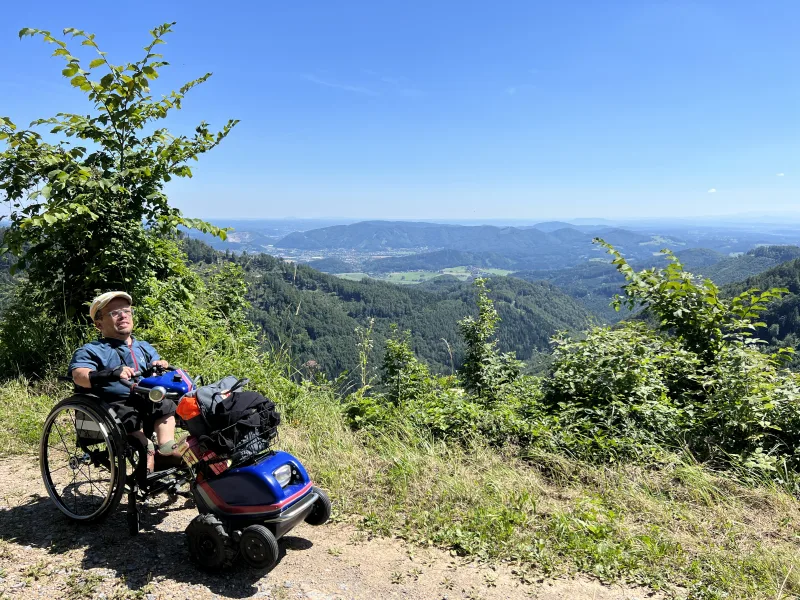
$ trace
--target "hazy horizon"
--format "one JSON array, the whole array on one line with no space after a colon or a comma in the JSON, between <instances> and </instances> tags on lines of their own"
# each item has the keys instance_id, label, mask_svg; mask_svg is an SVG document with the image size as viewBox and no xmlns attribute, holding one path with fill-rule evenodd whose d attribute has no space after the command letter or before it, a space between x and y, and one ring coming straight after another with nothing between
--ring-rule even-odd
<instances>
[{"instance_id":1,"label":"hazy horizon","mask_svg":"<svg viewBox=\"0 0 800 600\"><path fill-rule=\"evenodd\" d=\"M787 222L800 224L800 211L778 213L760 212L692 216L672 215L660 215L644 217L630 216L620 218L584 216L578 217L547 218L500 216L482 218L440 217L417 218L354 216L282 216L278 217L264 216L242 217L200 215L201 218L211 221L299 221L343 222L352 223L370 221L411 222L452 223L473 223L518 222L528 223L561 222L573 224L597 222L625 223L676 222L691 222L706 221L726 223L730 222L741 223L755 222L781 225ZM780 219L780 221L771 221L771 219Z\"/></svg>"}]
</instances>

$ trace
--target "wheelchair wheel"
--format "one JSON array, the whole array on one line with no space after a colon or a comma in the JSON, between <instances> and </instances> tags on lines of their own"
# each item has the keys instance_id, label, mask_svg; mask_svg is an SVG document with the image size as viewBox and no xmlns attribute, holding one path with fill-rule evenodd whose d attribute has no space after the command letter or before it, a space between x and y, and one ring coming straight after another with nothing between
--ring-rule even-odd
<instances>
[{"instance_id":1,"label":"wheelchair wheel","mask_svg":"<svg viewBox=\"0 0 800 600\"><path fill-rule=\"evenodd\" d=\"M57 404L46 419L40 446L40 461L42 477L49 496L59 509L69 518L77 521L88 522L102 520L117 506L124 491L126 472L125 441L111 414L98 402L90 398L72 397Z\"/></svg>"}]
</instances>

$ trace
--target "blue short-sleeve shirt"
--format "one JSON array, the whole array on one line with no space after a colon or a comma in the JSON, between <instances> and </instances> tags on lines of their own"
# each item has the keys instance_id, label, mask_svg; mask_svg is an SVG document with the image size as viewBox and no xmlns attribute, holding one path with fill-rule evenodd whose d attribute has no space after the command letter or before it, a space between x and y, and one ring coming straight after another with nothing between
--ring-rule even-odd
<instances>
[{"instance_id":1,"label":"blue short-sleeve shirt","mask_svg":"<svg viewBox=\"0 0 800 600\"><path fill-rule=\"evenodd\" d=\"M69 365L68 376L72 376L72 371L77 368L88 368L94 371L116 368L121 365L129 366L135 370L141 370L150 367L152 362L161 358L155 348L147 342L133 339L130 348L124 341L111 338L101 338L88 343L77 349L73 355ZM130 389L117 381L100 385L94 390L100 393L126 398L130 395Z\"/></svg>"}]
</instances>

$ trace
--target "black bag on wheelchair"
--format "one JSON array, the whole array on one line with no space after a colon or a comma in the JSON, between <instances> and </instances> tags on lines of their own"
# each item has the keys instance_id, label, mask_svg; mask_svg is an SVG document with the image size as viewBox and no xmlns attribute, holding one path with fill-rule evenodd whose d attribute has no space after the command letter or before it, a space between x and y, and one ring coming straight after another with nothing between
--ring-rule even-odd
<instances>
[{"instance_id":1,"label":"black bag on wheelchair","mask_svg":"<svg viewBox=\"0 0 800 600\"><path fill-rule=\"evenodd\" d=\"M197 416L186 421L186 426L190 434L194 436L208 449L222 456L229 456L235 465L268 449L270 442L277 436L277 428L280 423L280 416L273 402L256 392L242 390L248 380L229 376L219 381L196 389L196 400L200 411Z\"/></svg>"}]
</instances>

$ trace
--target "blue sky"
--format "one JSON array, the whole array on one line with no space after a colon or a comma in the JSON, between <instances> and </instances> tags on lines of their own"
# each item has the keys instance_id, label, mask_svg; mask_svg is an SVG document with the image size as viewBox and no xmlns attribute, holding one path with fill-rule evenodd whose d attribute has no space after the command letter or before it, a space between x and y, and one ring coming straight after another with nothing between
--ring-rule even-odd
<instances>
[{"instance_id":1,"label":"blue sky","mask_svg":"<svg viewBox=\"0 0 800 600\"><path fill-rule=\"evenodd\" d=\"M173 131L189 133L202 118L217 126L230 117L242 120L229 139L198 163L194 178L168 187L173 202L192 217L526 218L683 216L800 211L800 118L799 2L505 2L372 2L7 2L0 28L0 112L19 124L63 110L86 112L89 103L60 76L62 64L40 40L16 38L22 26L56 30L71 26L94 32L114 63L137 58L152 26L177 20L176 31L161 48L172 66L154 89L155 93L211 70L213 79L195 91L168 125Z\"/></svg>"}]
</instances>

